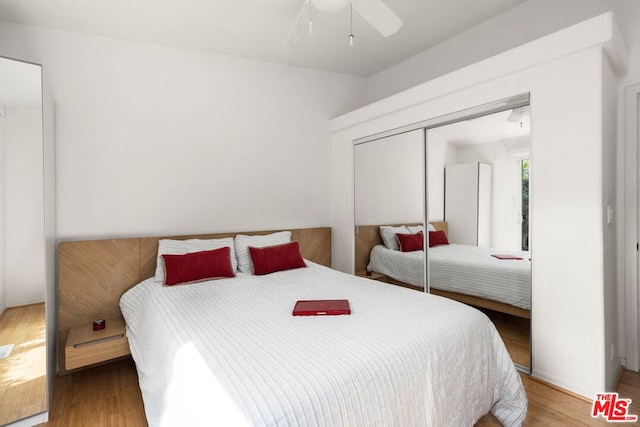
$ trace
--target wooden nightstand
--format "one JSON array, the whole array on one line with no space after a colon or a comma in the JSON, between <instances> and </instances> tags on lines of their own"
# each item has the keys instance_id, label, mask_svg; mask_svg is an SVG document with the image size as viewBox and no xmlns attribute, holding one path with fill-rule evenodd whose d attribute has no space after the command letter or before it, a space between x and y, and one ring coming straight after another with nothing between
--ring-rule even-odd
<instances>
[{"instance_id":1,"label":"wooden nightstand","mask_svg":"<svg viewBox=\"0 0 640 427\"><path fill-rule=\"evenodd\" d=\"M121 317L114 319L106 319L106 326L104 330L94 331L91 323L76 326L71 328L68 335L65 347L65 370L71 370L114 359L124 356L129 355L130 351L126 335L125 322Z\"/></svg>"}]
</instances>

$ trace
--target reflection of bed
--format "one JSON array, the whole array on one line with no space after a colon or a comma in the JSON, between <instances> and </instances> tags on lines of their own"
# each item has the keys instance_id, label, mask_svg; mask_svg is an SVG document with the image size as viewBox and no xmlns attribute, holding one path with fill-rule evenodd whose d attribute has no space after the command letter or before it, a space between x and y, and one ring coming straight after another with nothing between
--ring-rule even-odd
<instances>
[{"instance_id":1,"label":"reflection of bed","mask_svg":"<svg viewBox=\"0 0 640 427\"><path fill-rule=\"evenodd\" d=\"M429 268L431 292L470 304L530 319L530 290L531 286L529 253L515 253L523 260L501 260L491 256L500 252L490 249L457 244L429 247ZM423 288L424 255L422 251L405 253L390 250L379 244L372 247L368 266L369 271L380 273L389 278L388 282Z\"/></svg>"},{"instance_id":2,"label":"reflection of bed","mask_svg":"<svg viewBox=\"0 0 640 427\"><path fill-rule=\"evenodd\" d=\"M307 261L308 267L258 276L240 274L233 278L165 288L148 278L131 289L120 300L127 323L127 334L138 371L149 425L473 425L479 417L490 410L506 425L520 425L526 411L526 397L520 380L499 336L490 321L478 311L448 300L427 295L416 296L411 292L338 272ZM291 310L297 299L350 299L352 312L349 316L292 317ZM85 278L85 288L101 287L89 265L95 254L85 254L83 267L73 269Z\"/></svg>"}]
</instances>

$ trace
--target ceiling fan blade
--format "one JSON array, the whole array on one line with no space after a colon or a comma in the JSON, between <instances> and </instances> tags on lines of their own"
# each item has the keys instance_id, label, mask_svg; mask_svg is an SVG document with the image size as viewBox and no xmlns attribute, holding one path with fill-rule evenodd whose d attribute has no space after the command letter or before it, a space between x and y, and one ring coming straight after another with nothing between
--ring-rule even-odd
<instances>
[{"instance_id":1,"label":"ceiling fan blade","mask_svg":"<svg viewBox=\"0 0 640 427\"><path fill-rule=\"evenodd\" d=\"M506 120L506 121L511 122L522 122L523 119L527 119L529 116L529 107L528 105L526 106L518 107L511 110L511 111Z\"/></svg>"},{"instance_id":2,"label":"ceiling fan blade","mask_svg":"<svg viewBox=\"0 0 640 427\"><path fill-rule=\"evenodd\" d=\"M296 18L295 22L290 30L284 45L285 48L295 49L303 39L310 34L310 22L314 22L317 11L311 4L310 0L304 1L301 9Z\"/></svg>"},{"instance_id":3,"label":"ceiling fan blade","mask_svg":"<svg viewBox=\"0 0 640 427\"><path fill-rule=\"evenodd\" d=\"M355 0L352 2L354 10L359 14L371 25L385 37L388 37L396 33L403 26L403 21L381 0Z\"/></svg>"}]
</instances>

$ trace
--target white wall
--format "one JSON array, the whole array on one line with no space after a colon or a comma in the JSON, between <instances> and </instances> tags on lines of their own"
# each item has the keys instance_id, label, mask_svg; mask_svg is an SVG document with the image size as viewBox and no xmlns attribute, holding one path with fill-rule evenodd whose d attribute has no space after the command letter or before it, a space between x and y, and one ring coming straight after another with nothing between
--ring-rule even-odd
<instances>
[{"instance_id":1,"label":"white wall","mask_svg":"<svg viewBox=\"0 0 640 427\"><path fill-rule=\"evenodd\" d=\"M426 83L411 90L333 120L334 184L348 182L352 173L344 159L349 157L353 139L527 92L531 94L532 139L531 144L532 173L531 177L532 276L532 321L533 375L590 398L598 391L606 389L607 375L605 366L603 232L603 115L602 90L604 51L593 42L615 38L610 17L604 16ZM334 265L346 271L353 269L353 236L341 230L352 230L353 192L336 186L334 190L334 237ZM581 153L581 162L574 162L575 153Z\"/></svg>"},{"instance_id":2,"label":"white wall","mask_svg":"<svg viewBox=\"0 0 640 427\"><path fill-rule=\"evenodd\" d=\"M370 102L376 101L437 77L513 48L601 13L611 10L615 12L626 40L633 34L636 41L640 36L640 29L637 24L640 11L640 3L636 0L529 0L456 36L370 77L368 81L368 97Z\"/></svg>"},{"instance_id":3,"label":"white wall","mask_svg":"<svg viewBox=\"0 0 640 427\"><path fill-rule=\"evenodd\" d=\"M6 107L5 128L5 152L6 160L4 169L5 191L5 281L6 302L8 307L45 301L44 253L43 190L42 118L42 111L40 107Z\"/></svg>"},{"instance_id":4,"label":"white wall","mask_svg":"<svg viewBox=\"0 0 640 427\"><path fill-rule=\"evenodd\" d=\"M329 119L362 104L365 96L365 80L361 78L137 43L3 23L0 29L0 54L43 64L44 77L51 88L56 105L57 231L59 239L169 234L326 225L330 222L330 150L327 123Z\"/></svg>"},{"instance_id":5,"label":"white wall","mask_svg":"<svg viewBox=\"0 0 640 427\"><path fill-rule=\"evenodd\" d=\"M409 132L380 139L355 146L355 225L403 224L422 223L424 219L424 132L420 129Z\"/></svg>"}]
</instances>

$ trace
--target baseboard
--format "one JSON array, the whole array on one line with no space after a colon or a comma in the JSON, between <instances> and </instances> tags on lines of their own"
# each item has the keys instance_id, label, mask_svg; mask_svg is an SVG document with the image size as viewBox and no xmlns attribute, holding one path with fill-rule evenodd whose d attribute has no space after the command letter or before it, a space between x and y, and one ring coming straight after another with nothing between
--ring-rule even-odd
<instances>
[{"instance_id":1,"label":"baseboard","mask_svg":"<svg viewBox=\"0 0 640 427\"><path fill-rule=\"evenodd\" d=\"M33 302L26 302L18 304L12 305L5 308L7 309L21 308L38 305L45 304L45 301L35 301Z\"/></svg>"},{"instance_id":2,"label":"baseboard","mask_svg":"<svg viewBox=\"0 0 640 427\"><path fill-rule=\"evenodd\" d=\"M6 427L30 427L42 424L48 422L49 416L49 412L47 411L42 413L31 416L6 425Z\"/></svg>"},{"instance_id":3,"label":"baseboard","mask_svg":"<svg viewBox=\"0 0 640 427\"><path fill-rule=\"evenodd\" d=\"M547 375L538 371L534 370L530 376L531 379L563 392L580 399L591 403L593 398L591 394L571 388L570 386L555 378L553 376Z\"/></svg>"},{"instance_id":4,"label":"baseboard","mask_svg":"<svg viewBox=\"0 0 640 427\"><path fill-rule=\"evenodd\" d=\"M18 309L37 305L45 305L44 301L42 302L37 302L20 305L10 306L11 307L6 307L1 311L0 312L0 321L6 313L10 310L14 309Z\"/></svg>"},{"instance_id":5,"label":"baseboard","mask_svg":"<svg viewBox=\"0 0 640 427\"><path fill-rule=\"evenodd\" d=\"M618 366L617 364L614 375L612 376L612 380L610 384L607 385L607 390L610 391L616 391L618 388L624 371L624 367L622 363L621 364L619 360Z\"/></svg>"}]
</instances>

